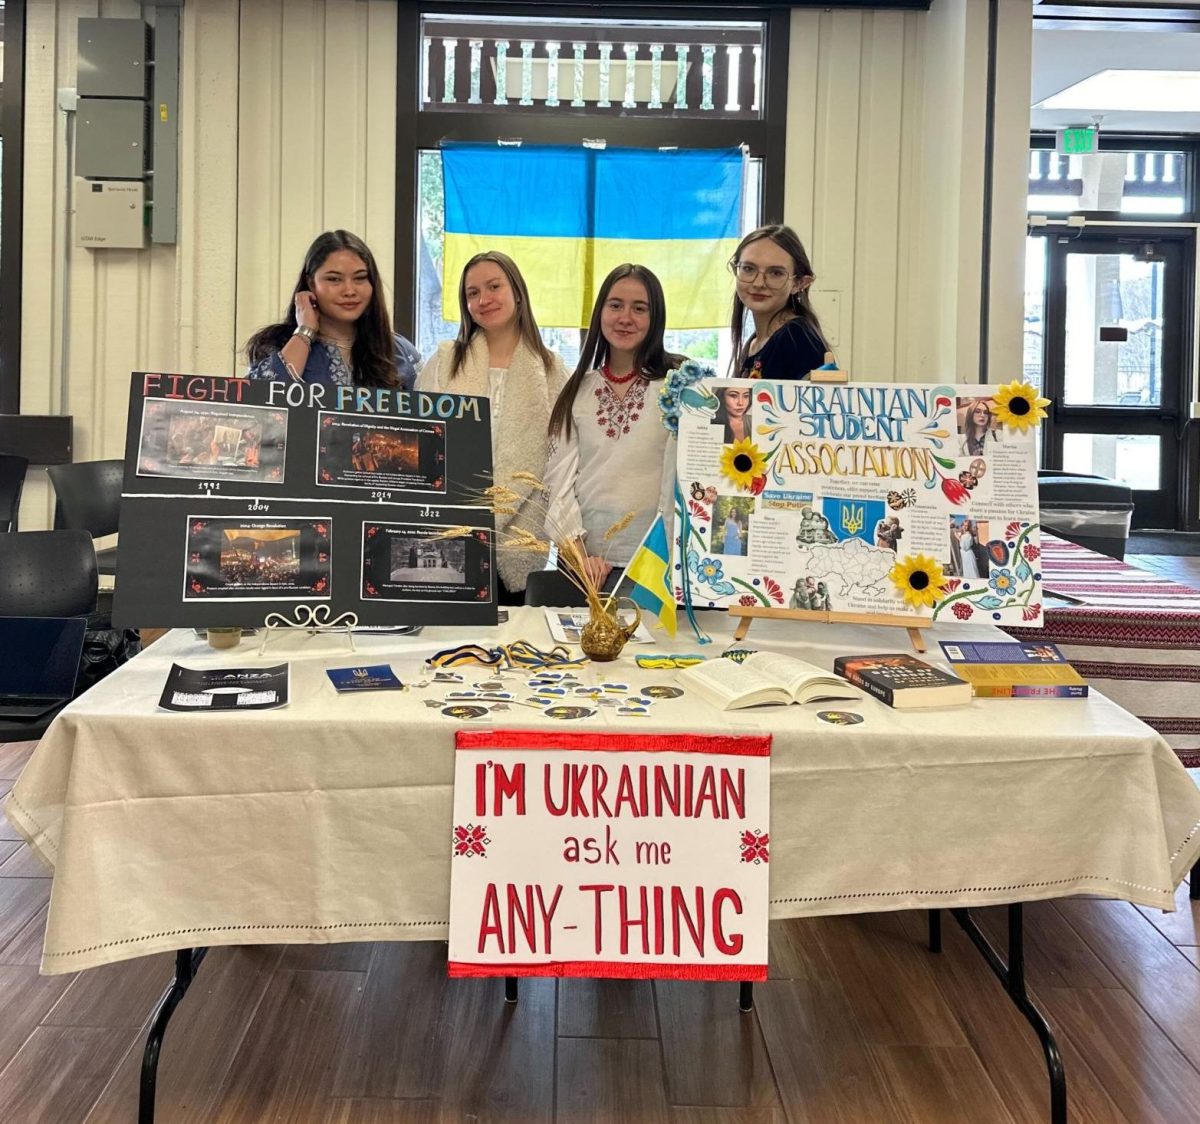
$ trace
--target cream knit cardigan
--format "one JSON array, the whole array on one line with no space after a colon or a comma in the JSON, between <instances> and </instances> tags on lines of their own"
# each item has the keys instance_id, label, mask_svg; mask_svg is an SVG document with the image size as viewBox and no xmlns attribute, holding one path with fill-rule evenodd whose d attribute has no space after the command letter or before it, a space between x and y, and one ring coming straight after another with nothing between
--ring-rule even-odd
<instances>
[{"instance_id":1,"label":"cream knit cardigan","mask_svg":"<svg viewBox=\"0 0 1200 1124\"><path fill-rule=\"evenodd\" d=\"M523 498L515 515L495 515L497 531L525 529L537 537L543 536L546 495L527 481L513 479L516 473L529 473L538 480L544 479L548 455L548 428L551 411L568 376L561 359L552 353L552 364L548 368L522 340L513 355L504 379L503 404L495 425L496 441L492 451L494 483L506 485ZM489 394L487 341L481 330L472 339L463 364L454 378L450 377L454 342L445 340L420 371L417 388L488 398ZM543 566L545 560L537 555L500 546L497 551L497 565L500 577L510 592L524 590L527 574Z\"/></svg>"}]
</instances>

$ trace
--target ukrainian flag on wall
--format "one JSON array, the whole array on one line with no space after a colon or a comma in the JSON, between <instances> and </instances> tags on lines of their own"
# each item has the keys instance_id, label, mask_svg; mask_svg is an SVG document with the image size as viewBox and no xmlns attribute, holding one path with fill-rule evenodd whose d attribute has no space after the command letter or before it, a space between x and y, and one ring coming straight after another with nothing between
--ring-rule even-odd
<instances>
[{"instance_id":1,"label":"ukrainian flag on wall","mask_svg":"<svg viewBox=\"0 0 1200 1124\"><path fill-rule=\"evenodd\" d=\"M537 321L543 326L586 327L598 288L609 270L625 261L649 267L663 283L669 327L677 329L720 327L728 323L732 283L724 270L739 241L744 161L742 150L701 150L593 149L580 146L498 146L491 143L447 143L442 146L444 196L443 317L458 320L458 281L465 263L478 252L497 249L513 257L527 281Z\"/></svg>"}]
</instances>

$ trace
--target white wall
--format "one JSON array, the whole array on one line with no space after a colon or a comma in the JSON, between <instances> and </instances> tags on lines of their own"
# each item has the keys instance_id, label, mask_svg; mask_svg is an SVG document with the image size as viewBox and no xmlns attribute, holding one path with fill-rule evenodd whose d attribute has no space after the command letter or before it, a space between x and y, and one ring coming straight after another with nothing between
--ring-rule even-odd
<instances>
[{"instance_id":1,"label":"white wall","mask_svg":"<svg viewBox=\"0 0 1200 1124\"><path fill-rule=\"evenodd\" d=\"M75 416L76 460L123 455L128 373L146 368L232 374L242 366L237 351L253 329L281 314L307 243L320 230L342 226L365 236L387 278L393 271L396 67L417 62L397 59L395 0L185 0L181 32L179 244L140 251L87 251L66 245L66 118L56 105L56 90L75 86L75 36L78 17L141 15L135 0L40 0L28 7L24 244L22 405L27 412L69 411ZM970 0L938 0L929 14L796 11L792 20L785 220L799 228L813 254L824 315L833 316L830 293L838 293L839 356L859 379L973 379L977 373L986 5ZM991 378L1004 380L1020 370L1030 0L1001 0L1003 53L997 181L1012 198L997 196L992 279ZM52 507L43 474L33 473L27 486L21 526L48 526ZM66 401L57 390L64 365Z\"/></svg>"},{"instance_id":2,"label":"white wall","mask_svg":"<svg viewBox=\"0 0 1200 1124\"><path fill-rule=\"evenodd\" d=\"M796 10L792 16L785 219L799 230L815 264L815 307L837 336L840 362L859 380L976 380L979 369L987 5L976 0L938 0L929 13ZM1000 77L996 115L988 381L1008 381L1020 374L1028 127L1028 90L1031 31L1031 0L1001 0L997 64Z\"/></svg>"}]
</instances>

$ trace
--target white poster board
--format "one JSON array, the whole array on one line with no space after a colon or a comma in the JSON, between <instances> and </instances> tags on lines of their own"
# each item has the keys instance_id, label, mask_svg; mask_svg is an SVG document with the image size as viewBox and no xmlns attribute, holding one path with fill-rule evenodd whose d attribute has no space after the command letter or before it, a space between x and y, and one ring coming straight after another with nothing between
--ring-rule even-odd
<instances>
[{"instance_id":1,"label":"white poster board","mask_svg":"<svg viewBox=\"0 0 1200 1124\"><path fill-rule=\"evenodd\" d=\"M571 732L464 730L457 733L452 856L449 972L451 976L555 976L764 981L767 972L770 756L770 736L739 737Z\"/></svg>"},{"instance_id":2,"label":"white poster board","mask_svg":"<svg viewBox=\"0 0 1200 1124\"><path fill-rule=\"evenodd\" d=\"M913 617L914 621L1041 624L1041 579L1035 442L1042 401L1023 383L1004 387L897 384L825 385L802 381L706 380L679 395L675 564L677 599L684 602L684 566L691 603L703 607L744 606Z\"/></svg>"}]
</instances>

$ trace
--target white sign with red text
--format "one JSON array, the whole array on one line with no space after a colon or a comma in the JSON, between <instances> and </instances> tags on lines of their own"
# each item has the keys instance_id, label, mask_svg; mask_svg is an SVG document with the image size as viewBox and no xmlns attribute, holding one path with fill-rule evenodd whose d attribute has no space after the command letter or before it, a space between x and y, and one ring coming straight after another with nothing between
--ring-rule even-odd
<instances>
[{"instance_id":1,"label":"white sign with red text","mask_svg":"<svg viewBox=\"0 0 1200 1124\"><path fill-rule=\"evenodd\" d=\"M457 732L448 973L452 976L554 976L766 980L767 969L770 760L771 737L466 730Z\"/></svg>"}]
</instances>

